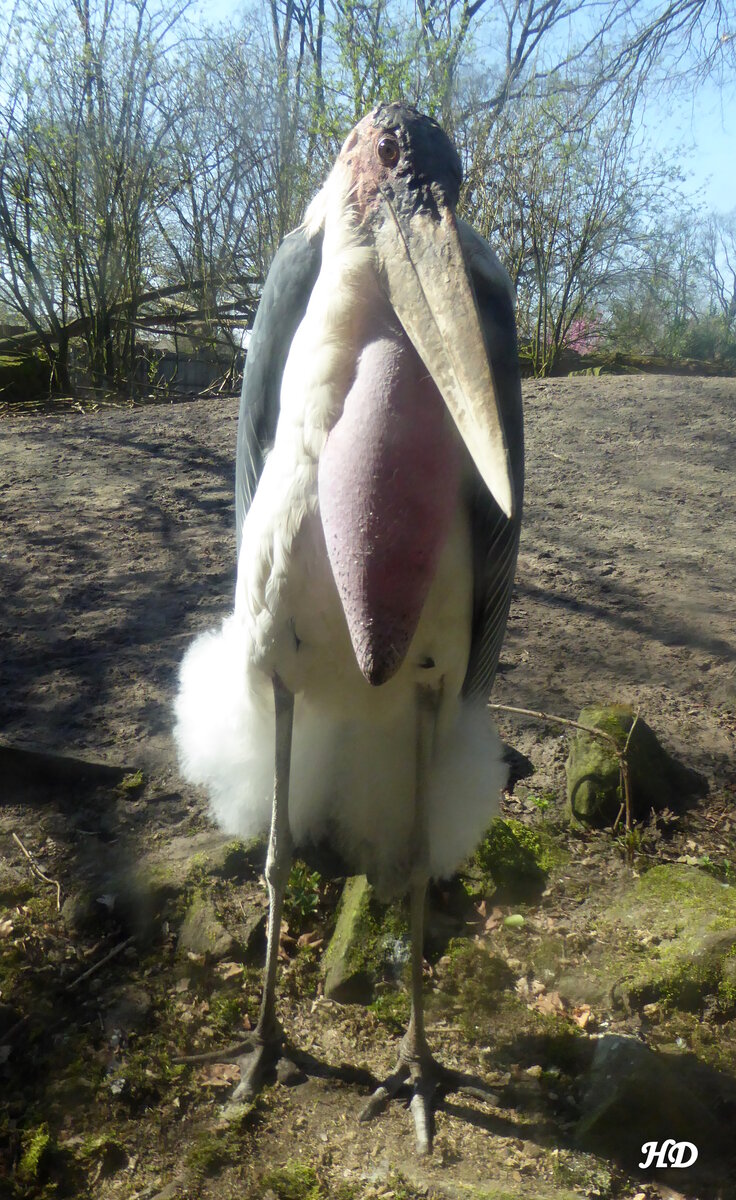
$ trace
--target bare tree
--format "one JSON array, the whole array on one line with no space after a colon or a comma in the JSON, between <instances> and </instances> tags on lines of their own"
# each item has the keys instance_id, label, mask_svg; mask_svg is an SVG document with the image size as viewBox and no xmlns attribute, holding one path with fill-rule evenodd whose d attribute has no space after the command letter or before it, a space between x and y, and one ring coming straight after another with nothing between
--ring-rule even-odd
<instances>
[{"instance_id":1,"label":"bare tree","mask_svg":"<svg viewBox=\"0 0 736 1200\"><path fill-rule=\"evenodd\" d=\"M517 290L519 324L523 350L535 374L550 373L575 323L603 313L620 280L631 268L648 221L662 202L671 177L665 164L637 161L632 152L631 109L624 103L606 110L591 124L576 132L566 117L566 98L555 93L545 101L529 99L508 109L506 125L499 125L483 154L477 145L464 199L468 215L501 253Z\"/></svg>"},{"instance_id":2,"label":"bare tree","mask_svg":"<svg viewBox=\"0 0 736 1200\"><path fill-rule=\"evenodd\" d=\"M732 336L736 333L736 209L727 215L711 217L705 232L705 252L712 307L722 317L728 334Z\"/></svg>"}]
</instances>

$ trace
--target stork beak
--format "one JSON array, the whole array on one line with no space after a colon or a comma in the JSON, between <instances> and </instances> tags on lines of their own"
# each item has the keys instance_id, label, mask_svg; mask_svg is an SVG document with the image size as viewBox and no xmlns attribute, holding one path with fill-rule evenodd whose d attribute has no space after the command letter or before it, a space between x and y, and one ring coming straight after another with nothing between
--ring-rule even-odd
<instances>
[{"instance_id":1,"label":"stork beak","mask_svg":"<svg viewBox=\"0 0 736 1200\"><path fill-rule=\"evenodd\" d=\"M382 275L393 309L440 392L484 482L508 519L514 514L514 490L500 407L473 289L466 268L455 219L449 208L441 208L438 216L419 210L405 217L385 194L371 224Z\"/></svg>"}]
</instances>

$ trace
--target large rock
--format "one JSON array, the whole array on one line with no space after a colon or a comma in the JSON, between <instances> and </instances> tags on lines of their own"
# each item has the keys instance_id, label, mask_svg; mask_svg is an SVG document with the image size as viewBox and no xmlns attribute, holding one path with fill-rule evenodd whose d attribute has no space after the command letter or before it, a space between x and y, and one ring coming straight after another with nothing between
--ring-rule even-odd
<instances>
[{"instance_id":1,"label":"large rock","mask_svg":"<svg viewBox=\"0 0 736 1200\"><path fill-rule=\"evenodd\" d=\"M608 1035L598 1039L585 1087L575 1137L580 1148L617 1159L629 1171L638 1173L639 1164L647 1158L641 1147L648 1142L687 1141L697 1146L699 1162L691 1168L652 1170L652 1174L671 1181L679 1190L704 1177L717 1179L724 1169L729 1139L716 1117L716 1101L721 1087L732 1093L734 1084L689 1056L657 1054L633 1036Z\"/></svg>"},{"instance_id":2,"label":"large rock","mask_svg":"<svg viewBox=\"0 0 736 1200\"><path fill-rule=\"evenodd\" d=\"M372 997L375 973L366 953L369 933L372 925L370 911L373 890L365 876L355 876L346 881L340 904L336 928L325 955L324 966L325 977L324 992L326 998L336 1000L341 1003L368 1003Z\"/></svg>"},{"instance_id":3,"label":"large rock","mask_svg":"<svg viewBox=\"0 0 736 1200\"><path fill-rule=\"evenodd\" d=\"M533 967L541 979L552 984L567 1004L590 1004L594 1009L612 1001L625 1008L639 1008L656 1000L668 1007L696 1011L707 1002L726 1014L736 1010L736 887L723 883L698 867L677 863L657 864L639 877L623 882L617 893L607 891L604 905L593 894L587 903L585 925L595 933L586 948L585 964L564 967L564 940L551 934L532 950Z\"/></svg>"},{"instance_id":4,"label":"large rock","mask_svg":"<svg viewBox=\"0 0 736 1200\"><path fill-rule=\"evenodd\" d=\"M568 811L573 824L602 825L614 822L622 802L619 760L612 747L604 740L579 730L571 744L566 766ZM630 739L627 754L631 784L632 815L636 818L646 816L652 808L658 811L668 807L677 810L690 795L703 793L708 787L701 775L679 763L664 750L653 730L639 716ZM627 705L613 705L584 707L578 718L579 723L599 730L613 737L621 750L625 747L635 716L634 710Z\"/></svg>"},{"instance_id":5,"label":"large rock","mask_svg":"<svg viewBox=\"0 0 736 1200\"><path fill-rule=\"evenodd\" d=\"M178 947L180 952L201 955L213 962L232 957L237 952L237 942L222 924L217 916L214 906L210 900L203 896L196 896L189 908L179 934Z\"/></svg>"},{"instance_id":6,"label":"large rock","mask_svg":"<svg viewBox=\"0 0 736 1200\"><path fill-rule=\"evenodd\" d=\"M239 881L256 876L262 870L265 857L265 844L258 839L247 843L226 836L213 828L191 835L171 838L143 858L138 865L136 877L137 886L150 897L152 902L159 907L182 892L194 879L223 878Z\"/></svg>"},{"instance_id":7,"label":"large rock","mask_svg":"<svg viewBox=\"0 0 736 1200\"><path fill-rule=\"evenodd\" d=\"M11 907L23 903L33 894L33 888L28 875L24 875L8 862L0 858L0 908Z\"/></svg>"},{"instance_id":8,"label":"large rock","mask_svg":"<svg viewBox=\"0 0 736 1200\"><path fill-rule=\"evenodd\" d=\"M405 922L396 909L390 908L381 913L375 900L373 889L364 875L347 878L340 903L336 928L326 952L323 966L325 978L324 991L325 997L343 1003L368 1003L372 1000L375 983L388 975L400 973L408 959L408 945Z\"/></svg>"}]
</instances>

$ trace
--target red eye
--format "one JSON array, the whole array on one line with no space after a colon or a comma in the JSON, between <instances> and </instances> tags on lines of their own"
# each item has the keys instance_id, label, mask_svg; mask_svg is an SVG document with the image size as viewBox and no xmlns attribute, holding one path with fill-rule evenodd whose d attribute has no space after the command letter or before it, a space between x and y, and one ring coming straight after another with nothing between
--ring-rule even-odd
<instances>
[{"instance_id":1,"label":"red eye","mask_svg":"<svg viewBox=\"0 0 736 1200\"><path fill-rule=\"evenodd\" d=\"M377 147L378 155L381 161L387 166L393 168L398 163L400 156L400 147L395 137L389 135L385 135L380 138Z\"/></svg>"}]
</instances>

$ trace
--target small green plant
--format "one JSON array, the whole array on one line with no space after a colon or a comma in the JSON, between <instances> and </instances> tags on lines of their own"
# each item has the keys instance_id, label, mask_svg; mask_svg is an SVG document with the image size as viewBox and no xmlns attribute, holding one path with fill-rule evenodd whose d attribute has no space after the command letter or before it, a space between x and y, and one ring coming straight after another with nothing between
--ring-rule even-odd
<instances>
[{"instance_id":1,"label":"small green plant","mask_svg":"<svg viewBox=\"0 0 736 1200\"><path fill-rule=\"evenodd\" d=\"M553 798L550 794L546 793L541 795L531 794L528 795L528 800L532 803L542 812L547 811L551 806L553 802Z\"/></svg>"},{"instance_id":2,"label":"small green plant","mask_svg":"<svg viewBox=\"0 0 736 1200\"><path fill-rule=\"evenodd\" d=\"M321 879L319 872L310 872L306 864L300 860L295 860L290 873L285 900L285 916L291 927L300 927L310 917L316 913L319 905L319 898Z\"/></svg>"},{"instance_id":3,"label":"small green plant","mask_svg":"<svg viewBox=\"0 0 736 1200\"><path fill-rule=\"evenodd\" d=\"M124 776L119 785L121 790L128 792L132 792L138 790L143 786L144 780L143 774L141 770L137 770Z\"/></svg>"}]
</instances>

